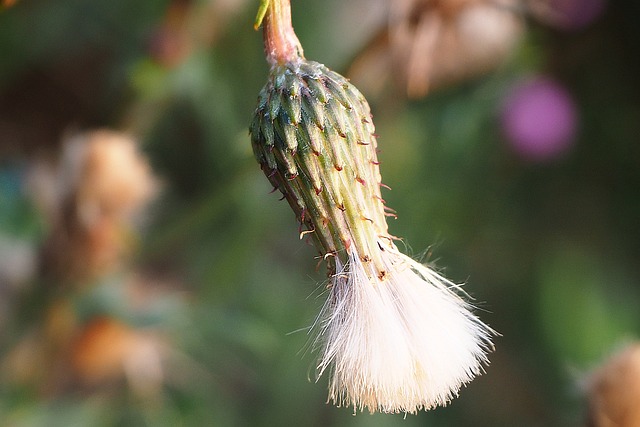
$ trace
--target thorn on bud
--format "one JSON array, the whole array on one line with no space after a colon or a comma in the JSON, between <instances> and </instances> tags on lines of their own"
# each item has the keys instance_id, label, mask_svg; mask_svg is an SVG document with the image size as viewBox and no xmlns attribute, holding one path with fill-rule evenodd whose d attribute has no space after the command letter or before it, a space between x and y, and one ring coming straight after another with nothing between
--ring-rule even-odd
<instances>
[{"instance_id":1,"label":"thorn on bud","mask_svg":"<svg viewBox=\"0 0 640 427\"><path fill-rule=\"evenodd\" d=\"M356 177L355 180L361 184L364 185L366 185L366 183L364 179L360 177Z\"/></svg>"},{"instance_id":2,"label":"thorn on bud","mask_svg":"<svg viewBox=\"0 0 640 427\"><path fill-rule=\"evenodd\" d=\"M315 232L315 229L313 229L309 230L301 231L299 237L301 241L303 239L305 235L310 234Z\"/></svg>"},{"instance_id":3,"label":"thorn on bud","mask_svg":"<svg viewBox=\"0 0 640 427\"><path fill-rule=\"evenodd\" d=\"M326 260L331 257L336 257L336 253L333 251L329 252L328 252L323 256L323 260Z\"/></svg>"}]
</instances>

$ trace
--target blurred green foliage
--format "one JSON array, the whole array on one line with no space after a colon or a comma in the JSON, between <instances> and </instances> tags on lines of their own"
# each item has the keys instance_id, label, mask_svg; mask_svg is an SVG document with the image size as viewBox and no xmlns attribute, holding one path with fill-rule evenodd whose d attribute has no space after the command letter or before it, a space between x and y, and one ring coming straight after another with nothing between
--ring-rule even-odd
<instances>
[{"instance_id":1,"label":"blurred green foliage","mask_svg":"<svg viewBox=\"0 0 640 427\"><path fill-rule=\"evenodd\" d=\"M400 216L390 223L391 233L403 237L410 254L436 264L474 296L481 318L502 334L485 375L472 382L449 407L414 416L358 414L326 404L326 379L313 383L313 357L307 332L323 302L324 268L317 269L313 248L297 239L296 222L285 202L278 202L252 156L247 131L257 94L267 75L260 35L250 28L258 1L150 1L24 0L0 12L0 234L38 244L47 228L30 202L25 176L36 153L57 151L63 135L71 129L114 128L135 133L165 186L161 198L153 205L132 267L180 281L180 296L157 300L147 313L132 307L112 277L75 297L79 312L105 312L134 324L162 324L173 347L161 395L145 400L123 386L101 390L72 390L45 396L36 390L7 383L0 384L0 424L10 426L366 426L580 426L584 409L577 384L587 371L626 340L636 339L640 330L640 96L640 32L636 29L640 11L635 1L610 2L604 15L588 28L567 33L532 22L510 62L491 73L430 94L423 100L407 101L387 92L370 98L380 138L383 181L394 189L383 196ZM503 94L522 76L538 73L553 75L566 86L577 102L580 119L576 145L564 157L536 164L516 156L501 135L498 117ZM307 56L343 72L364 37L350 2L293 0L293 19ZM188 52L172 62L171 40L160 37L169 6L184 3L189 9L180 30L191 37ZM6 341L28 327L11 321L1 328Z\"/></svg>"}]
</instances>

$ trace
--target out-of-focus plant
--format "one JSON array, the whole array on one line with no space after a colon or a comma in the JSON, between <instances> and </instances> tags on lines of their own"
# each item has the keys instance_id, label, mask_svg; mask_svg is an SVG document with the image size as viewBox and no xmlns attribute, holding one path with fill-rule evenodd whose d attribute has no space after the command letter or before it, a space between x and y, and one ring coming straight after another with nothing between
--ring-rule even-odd
<instances>
[{"instance_id":1,"label":"out-of-focus plant","mask_svg":"<svg viewBox=\"0 0 640 427\"><path fill-rule=\"evenodd\" d=\"M589 406L587 425L591 427L632 427L640 424L640 408L637 403L640 396L640 344L634 343L624 348L604 362L586 381Z\"/></svg>"},{"instance_id":2,"label":"out-of-focus plant","mask_svg":"<svg viewBox=\"0 0 640 427\"><path fill-rule=\"evenodd\" d=\"M63 145L62 155L51 176L44 167L34 174L35 179L33 183L38 198L37 202L43 211L51 228L43 249L42 274L58 282L87 283L116 269L119 263L123 261L134 243L132 228L134 217L153 197L157 191L157 183L151 173L149 164L139 153L135 142L126 135L104 130L70 138Z\"/></svg>"},{"instance_id":3,"label":"out-of-focus plant","mask_svg":"<svg viewBox=\"0 0 640 427\"><path fill-rule=\"evenodd\" d=\"M430 88L448 86L489 71L506 61L515 48L524 30L522 20L516 10L517 1L468 0L431 1L414 0L395 0L390 2L388 23L374 35L352 65L349 73L369 90L381 90L390 77L401 84L409 97L415 98L425 96Z\"/></svg>"},{"instance_id":4,"label":"out-of-focus plant","mask_svg":"<svg viewBox=\"0 0 640 427\"><path fill-rule=\"evenodd\" d=\"M144 316L145 306L152 305L152 299L139 307L133 306L131 297L145 288L149 279L132 272L131 256L135 251L140 215L157 193L159 185L147 161L132 138L116 131L100 130L73 136L63 143L59 159L51 163L45 161L32 169L30 188L44 219L47 235L41 249L40 265L32 285L16 295L10 324L14 328L4 332L2 376L6 384L44 395L55 400L80 390L90 390L98 395L126 379L128 386L134 393L146 398L160 395L164 378L165 365L171 346L160 328L140 325L136 317ZM96 294L103 290L112 293L120 289L130 298L120 298L116 308L102 303L94 304ZM147 297L155 299L160 295L146 292Z\"/></svg>"}]
</instances>

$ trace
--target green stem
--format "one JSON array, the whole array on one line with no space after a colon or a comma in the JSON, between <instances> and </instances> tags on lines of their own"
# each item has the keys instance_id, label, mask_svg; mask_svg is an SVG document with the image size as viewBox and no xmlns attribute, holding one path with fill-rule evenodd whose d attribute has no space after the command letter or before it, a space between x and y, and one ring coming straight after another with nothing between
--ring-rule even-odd
<instances>
[{"instance_id":1,"label":"green stem","mask_svg":"<svg viewBox=\"0 0 640 427\"><path fill-rule=\"evenodd\" d=\"M263 33L266 59L272 65L282 65L287 63L294 62L304 57L301 45L292 27L290 0L261 0L261 4L258 13L254 27L258 28L264 18Z\"/></svg>"}]
</instances>

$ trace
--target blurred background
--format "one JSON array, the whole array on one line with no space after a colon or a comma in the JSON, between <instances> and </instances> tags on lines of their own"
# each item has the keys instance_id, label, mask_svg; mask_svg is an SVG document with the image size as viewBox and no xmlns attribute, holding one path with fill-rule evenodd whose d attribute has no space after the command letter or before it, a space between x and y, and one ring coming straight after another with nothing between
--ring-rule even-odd
<instances>
[{"instance_id":1,"label":"blurred background","mask_svg":"<svg viewBox=\"0 0 640 427\"><path fill-rule=\"evenodd\" d=\"M465 283L482 319L501 333L485 374L469 384L449 406L415 416L358 414L326 404L326 377L315 383L308 331L323 302L324 266L318 267L314 249L298 239L297 224L286 202L278 202L252 155L247 131L258 93L268 74L259 33L252 30L258 0L57 0L1 0L0 17L0 426L583 426L593 408L594 372L603 361L639 336L640 317L640 2L625 0L292 0L294 26L308 56L350 77L370 101L377 127L383 182L393 188L382 195L399 214L390 224L391 233L404 238L406 253L439 267L452 280Z\"/></svg>"}]
</instances>

